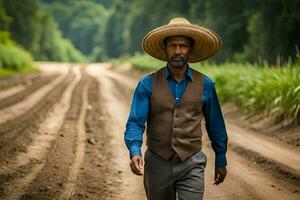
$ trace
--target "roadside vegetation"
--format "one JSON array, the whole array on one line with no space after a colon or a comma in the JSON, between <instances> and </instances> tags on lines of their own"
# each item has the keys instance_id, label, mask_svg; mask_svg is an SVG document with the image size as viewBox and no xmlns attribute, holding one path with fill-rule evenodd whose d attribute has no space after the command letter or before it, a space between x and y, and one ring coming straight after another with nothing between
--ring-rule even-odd
<instances>
[{"instance_id":1,"label":"roadside vegetation","mask_svg":"<svg viewBox=\"0 0 300 200\"><path fill-rule=\"evenodd\" d=\"M7 76L11 76L16 74L25 73L29 73L37 71L37 68L34 67L31 55L25 50L21 47L16 44L15 43L9 36L8 32L6 32L0 31L0 77Z\"/></svg>"}]
</instances>

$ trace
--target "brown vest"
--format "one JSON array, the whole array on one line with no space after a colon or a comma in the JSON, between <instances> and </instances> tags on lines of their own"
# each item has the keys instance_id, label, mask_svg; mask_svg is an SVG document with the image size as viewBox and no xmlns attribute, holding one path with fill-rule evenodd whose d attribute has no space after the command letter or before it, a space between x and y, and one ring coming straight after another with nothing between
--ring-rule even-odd
<instances>
[{"instance_id":1,"label":"brown vest","mask_svg":"<svg viewBox=\"0 0 300 200\"><path fill-rule=\"evenodd\" d=\"M201 97L203 92L203 75L195 70L192 70L193 80L188 82L186 89L180 101L176 104L175 98L169 88L167 79L164 76L164 68L152 73L152 91L150 109L147 124L147 147L165 159L169 159L176 152L182 161L186 159L194 153L201 150L202 146L202 137L201 122L203 118Z\"/></svg>"}]
</instances>

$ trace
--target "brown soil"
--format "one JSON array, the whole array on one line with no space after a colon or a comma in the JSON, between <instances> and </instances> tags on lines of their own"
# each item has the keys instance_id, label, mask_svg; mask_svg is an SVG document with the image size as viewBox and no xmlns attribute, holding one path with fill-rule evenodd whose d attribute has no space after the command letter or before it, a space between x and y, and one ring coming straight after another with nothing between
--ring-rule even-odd
<instances>
[{"instance_id":1,"label":"brown soil","mask_svg":"<svg viewBox=\"0 0 300 200\"><path fill-rule=\"evenodd\" d=\"M35 133L38 129L39 125L45 118L46 113L50 111L52 107L56 102L59 97L60 97L64 90L67 86L68 82L73 79L72 75L66 77L63 81L57 88L53 88L43 100L38 102L38 104L28 112L14 118L14 120L10 120L0 125L0 160L1 165L8 162L10 160L19 152L25 151L25 147L32 141L31 135Z\"/></svg>"},{"instance_id":2,"label":"brown soil","mask_svg":"<svg viewBox=\"0 0 300 200\"><path fill-rule=\"evenodd\" d=\"M27 86L19 92L18 92L15 94L11 95L6 98L1 99L0 104L0 109L11 106L12 105L17 103L18 102L19 102L26 98L25 97L34 92L40 88L47 84L51 81L56 77L56 75L52 75L44 76L41 75L40 77L36 77L34 80L30 81L30 84L27 84Z\"/></svg>"},{"instance_id":3,"label":"brown soil","mask_svg":"<svg viewBox=\"0 0 300 200\"><path fill-rule=\"evenodd\" d=\"M231 144L231 149L235 152L244 157L259 168L266 172L272 176L278 179L288 181L292 184L300 187L300 175L298 171L274 161L260 155L260 154L250 150L248 150L242 147L237 145ZM296 192L300 192L300 190Z\"/></svg>"},{"instance_id":4,"label":"brown soil","mask_svg":"<svg viewBox=\"0 0 300 200\"><path fill-rule=\"evenodd\" d=\"M77 130L76 126L78 122L82 107L83 102L82 99L83 88L88 84L88 77L84 76L76 85L73 91L71 99L71 104L69 109L65 116L64 121L58 133L56 139L52 143L50 150L48 152L43 164L43 167L40 171L27 189L27 193L23 195L21 199L58 199L62 196L65 189L66 184L68 183L68 179L70 168L75 159L75 154L74 154L76 146Z\"/></svg>"},{"instance_id":5,"label":"brown soil","mask_svg":"<svg viewBox=\"0 0 300 200\"><path fill-rule=\"evenodd\" d=\"M112 139L113 139L109 133L110 129L110 124L107 111L103 108L104 104L99 93L99 86L96 79L94 77L91 82L90 89L88 93L89 103L89 107L86 120L86 128L87 138L85 154L86 154L83 164L81 173L78 178L78 189L73 199L96 199L100 197L104 200L107 199L115 199L120 189L119 187L120 183L120 175L122 172L115 167L116 165L113 158L113 153L114 149L112 145Z\"/></svg>"},{"instance_id":6,"label":"brown soil","mask_svg":"<svg viewBox=\"0 0 300 200\"><path fill-rule=\"evenodd\" d=\"M8 77L0 78L0 90L4 90L15 86L22 85L32 85L34 82L39 80L41 76L41 74L39 73L32 73L34 74L19 75Z\"/></svg>"},{"instance_id":7,"label":"brown soil","mask_svg":"<svg viewBox=\"0 0 300 200\"><path fill-rule=\"evenodd\" d=\"M237 124L241 127L253 132L255 134L260 135L264 135L276 140L282 143L288 144L292 148L300 150L300 139L299 135L300 131L300 127L299 124L288 124L282 123L284 122L279 123L268 117L262 114L250 114L246 111L239 108L231 103L227 103L222 106L223 112L229 122Z\"/></svg>"}]
</instances>

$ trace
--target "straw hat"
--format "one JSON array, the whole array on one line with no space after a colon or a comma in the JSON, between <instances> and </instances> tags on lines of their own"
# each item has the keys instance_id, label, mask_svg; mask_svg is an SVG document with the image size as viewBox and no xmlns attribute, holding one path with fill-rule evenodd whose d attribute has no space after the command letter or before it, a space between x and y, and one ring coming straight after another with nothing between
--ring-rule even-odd
<instances>
[{"instance_id":1,"label":"straw hat","mask_svg":"<svg viewBox=\"0 0 300 200\"><path fill-rule=\"evenodd\" d=\"M149 32L144 38L142 44L143 49L149 54L154 57L160 60L167 61L165 50L164 39L170 36L184 36L192 38L195 42L194 47L190 53L189 62L198 62L206 59L217 54L221 46L222 42L219 36L214 32L204 27L192 24L188 20L184 18L173 18L168 24L157 28Z\"/></svg>"}]
</instances>

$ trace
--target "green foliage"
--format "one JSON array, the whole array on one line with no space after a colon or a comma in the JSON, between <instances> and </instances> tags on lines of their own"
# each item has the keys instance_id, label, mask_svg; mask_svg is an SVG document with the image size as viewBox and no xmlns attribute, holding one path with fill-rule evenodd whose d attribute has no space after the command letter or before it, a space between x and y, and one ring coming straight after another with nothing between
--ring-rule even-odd
<instances>
[{"instance_id":1,"label":"green foliage","mask_svg":"<svg viewBox=\"0 0 300 200\"><path fill-rule=\"evenodd\" d=\"M11 46L15 45L15 43L10 37L9 33L6 31L0 31L0 44L4 45Z\"/></svg>"},{"instance_id":2,"label":"green foliage","mask_svg":"<svg viewBox=\"0 0 300 200\"><path fill-rule=\"evenodd\" d=\"M192 23L207 26L221 35L223 43L222 49L218 55L210 60L218 62L231 61L262 63L267 62L273 64L281 65L290 61L295 62L297 51L299 52L300 40L300 16L299 12L300 8L300 1L296 0L285 1L285 0L248 1L244 0L214 0L206 1L202 0L198 1L186 0L187 1L177 0L172 1L166 0L155 1L149 0L134 0L130 1L116 1L112 9L108 21L107 26L113 29L106 29L105 39L106 39L105 51L109 57L117 57L123 54L127 54L134 55L135 52L142 52L141 45L142 40L146 33L156 27L168 23L172 17L187 17Z\"/></svg>"},{"instance_id":3,"label":"green foliage","mask_svg":"<svg viewBox=\"0 0 300 200\"><path fill-rule=\"evenodd\" d=\"M100 3L101 4L106 8L110 8L112 5L114 1L115 0L90 0L96 3Z\"/></svg>"},{"instance_id":4,"label":"green foliage","mask_svg":"<svg viewBox=\"0 0 300 200\"><path fill-rule=\"evenodd\" d=\"M122 38L122 33L124 34L125 30L124 32L123 16L119 14L125 11L122 11L127 8L119 7L115 7L116 11L113 12L108 19L106 28L104 31L104 39L105 37L103 44L105 51L105 52L109 57L113 57L113 58L121 56L121 54L125 53L124 48L125 41L123 37Z\"/></svg>"},{"instance_id":5,"label":"green foliage","mask_svg":"<svg viewBox=\"0 0 300 200\"><path fill-rule=\"evenodd\" d=\"M16 75L21 74L25 74L37 72L39 71L38 68L31 66L27 66L29 67L23 67L19 69L21 70L15 71L17 70L8 69L0 68L0 78L3 77L13 76Z\"/></svg>"},{"instance_id":6,"label":"green foliage","mask_svg":"<svg viewBox=\"0 0 300 200\"><path fill-rule=\"evenodd\" d=\"M102 5L95 3L91 1L70 1L66 3L56 2L48 5L44 5L47 10L50 10L58 24L60 29L63 33L64 37L67 37L74 45L74 46L84 54L98 60L99 61L103 56L102 50L100 49L104 44L103 37L106 24L106 20L108 16L108 12L106 10Z\"/></svg>"},{"instance_id":7,"label":"green foliage","mask_svg":"<svg viewBox=\"0 0 300 200\"><path fill-rule=\"evenodd\" d=\"M283 120L287 123L300 122L300 68L287 66L279 68L277 67L257 67L249 65L229 64L223 64L222 67L211 66L201 67L197 67L198 70L205 71L215 80L221 97L225 101L233 101L252 112L262 112L279 120Z\"/></svg>"},{"instance_id":8,"label":"green foliage","mask_svg":"<svg viewBox=\"0 0 300 200\"><path fill-rule=\"evenodd\" d=\"M227 63L219 65L204 63L200 64L192 64L191 67L209 76L215 81L219 96L222 101L232 101L253 113L264 113L279 121L283 121L288 124L291 123L300 123L300 68L298 64L292 65L286 65L282 67L268 66L257 66L249 64ZM135 68L144 70L145 71L153 71L166 65L166 63L155 59L147 55L134 56L130 61Z\"/></svg>"},{"instance_id":9,"label":"green foliage","mask_svg":"<svg viewBox=\"0 0 300 200\"><path fill-rule=\"evenodd\" d=\"M136 54L138 55L132 57L129 61L133 66L136 69L148 72L157 70L158 69L164 66L166 66L166 62L161 61L150 56L145 54L141 55L140 55Z\"/></svg>"},{"instance_id":10,"label":"green foliage","mask_svg":"<svg viewBox=\"0 0 300 200\"><path fill-rule=\"evenodd\" d=\"M32 59L29 53L19 47L15 46L8 46L0 44L0 67L4 69L11 69L17 71L19 70L23 67L27 67L32 65Z\"/></svg>"},{"instance_id":11,"label":"green foliage","mask_svg":"<svg viewBox=\"0 0 300 200\"><path fill-rule=\"evenodd\" d=\"M262 1L256 0L252 1L242 0L212 0L208 1L202 0L195 1L191 0L162 0L158 1L148 0L63 0L38 0L8 1L0 0L0 30L9 31L13 39L31 53L36 59L65 61L70 60L76 61L81 60L85 56L80 55L79 51L92 61L100 61L125 55L133 55L137 52L143 52L141 45L142 40L146 33L156 27L166 24L172 17L186 17L193 23L211 28L221 36L223 43L220 53L210 60L217 63L233 61L257 63L261 65L266 63L280 65L287 63L295 63L299 54L300 44L300 0L268 0ZM62 39L66 37L69 41ZM73 43L74 47L69 43Z\"/></svg>"},{"instance_id":12,"label":"green foliage","mask_svg":"<svg viewBox=\"0 0 300 200\"><path fill-rule=\"evenodd\" d=\"M0 76L5 76L12 75L16 73L23 72L23 73L28 72L36 71L37 69L33 67L32 58L30 54L27 51L20 47L15 44L11 39L8 32L0 31Z\"/></svg>"},{"instance_id":13,"label":"green foliage","mask_svg":"<svg viewBox=\"0 0 300 200\"><path fill-rule=\"evenodd\" d=\"M12 18L12 22L9 26L9 30L12 37L15 40L20 44L26 49L35 54L39 51L38 44L40 37L40 31L42 27L39 20L41 15L41 13L36 4L34 0L25 0L23 1L3 1L3 7L7 15Z\"/></svg>"},{"instance_id":14,"label":"green foliage","mask_svg":"<svg viewBox=\"0 0 300 200\"><path fill-rule=\"evenodd\" d=\"M39 68L33 67L23 67L18 71L17 71L9 69L4 69L0 68L0 78L3 77L7 77L16 75L21 74L28 74L40 71L37 69Z\"/></svg>"},{"instance_id":15,"label":"green foliage","mask_svg":"<svg viewBox=\"0 0 300 200\"><path fill-rule=\"evenodd\" d=\"M227 0L211 0L206 2L205 10L205 18L203 22L206 26L210 28L216 32L221 36L223 44L222 49L219 55L215 57L215 61L225 61L232 60L234 56L237 52L241 52L243 48L243 44L247 42L249 35L246 28L247 27L248 17L244 11L249 8L246 0L231 0L230 2Z\"/></svg>"},{"instance_id":16,"label":"green foliage","mask_svg":"<svg viewBox=\"0 0 300 200\"><path fill-rule=\"evenodd\" d=\"M57 25L51 17L52 16L44 14L43 21L44 27L41 33L40 51L38 55L36 55L35 59L38 60L51 60L68 62L72 61L73 62L81 62L85 61L85 59L81 52L76 49L70 41L69 39L62 38L62 34L59 30Z\"/></svg>"},{"instance_id":17,"label":"green foliage","mask_svg":"<svg viewBox=\"0 0 300 200\"><path fill-rule=\"evenodd\" d=\"M70 42L70 41L63 38L61 33L53 19L52 16L43 11L36 2L35 0L13 1L8 1L0 0L0 4L1 6L0 10L4 11L3 14L0 14L0 21L6 21L6 25L3 25L3 29L10 33L13 39L20 45L31 53L35 59L40 60L72 61L84 61L84 56L77 50L74 47Z\"/></svg>"},{"instance_id":18,"label":"green foliage","mask_svg":"<svg viewBox=\"0 0 300 200\"><path fill-rule=\"evenodd\" d=\"M294 0L289 1L279 0L268 0L264 1L257 1L255 9L250 16L248 22L249 41L245 46L245 59L252 61L259 61L263 60L280 65L289 61L289 59L295 61L297 53L297 47L299 50L300 42L300 31L298 27L300 27L300 1Z\"/></svg>"},{"instance_id":19,"label":"green foliage","mask_svg":"<svg viewBox=\"0 0 300 200\"><path fill-rule=\"evenodd\" d=\"M161 1L139 0L130 1L117 1L113 6L112 11L109 17L105 36L106 43L105 48L109 57L117 57L123 54L130 54L132 55L136 52L142 52L141 42L146 33L152 29L163 24L167 23L173 17L177 16L188 17L188 13L190 8L188 2L180 0L175 0L171 3L167 1Z\"/></svg>"},{"instance_id":20,"label":"green foliage","mask_svg":"<svg viewBox=\"0 0 300 200\"><path fill-rule=\"evenodd\" d=\"M0 0L0 30L7 30L10 23L11 23L12 19L12 18L7 15L4 8L3 7L3 0Z\"/></svg>"}]
</instances>

